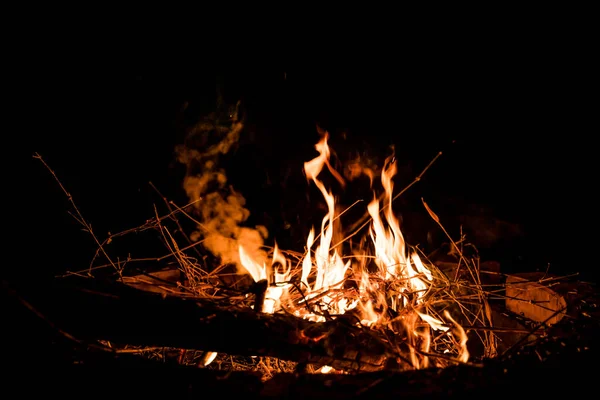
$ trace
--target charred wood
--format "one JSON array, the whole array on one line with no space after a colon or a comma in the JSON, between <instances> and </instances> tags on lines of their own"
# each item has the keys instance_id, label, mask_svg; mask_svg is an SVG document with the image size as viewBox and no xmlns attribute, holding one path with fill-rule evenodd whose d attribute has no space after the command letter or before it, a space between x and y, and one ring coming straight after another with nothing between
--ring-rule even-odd
<instances>
[{"instance_id":1,"label":"charred wood","mask_svg":"<svg viewBox=\"0 0 600 400\"><path fill-rule=\"evenodd\" d=\"M319 355L319 346L309 343L291 343L271 333L268 340L257 339L252 333L269 331L255 328L268 320L271 327L303 328L316 325L300 320L297 325L255 312L231 310L231 319L256 320L247 329L235 333L243 345L218 340L217 326L189 321L224 320L224 316L207 317L215 313L215 307L179 299L169 308L170 300L111 284L79 281L75 284L31 285L19 288L3 285L9 319L7 327L16 334L5 341L6 350L15 349L20 358L19 364L5 354L4 361L9 365L4 385L16 385L21 396L57 394L64 398L96 397L104 399L112 395L158 398L173 397L200 398L210 395L236 395L244 398L337 399L364 398L376 399L400 396L405 399L440 398L462 398L466 395L539 396L555 395L561 391L572 396L595 390L597 371L589 365L595 365L599 355L597 340L600 335L599 297L595 288L583 286L566 297L569 307L569 316L551 326L547 336L533 344L517 347L488 362L481 368L463 365L448 368L398 372L390 370L344 374L277 374L265 383L256 372L221 371L189 367L159 362L127 354L114 354L89 348L75 359L61 353L62 361L57 363L57 354L41 353L39 343L45 336L44 330L66 329L79 339L91 340L107 335L145 343L153 342L202 343L210 338L224 348L239 349L250 343L249 353L262 346L289 347L287 355L305 352ZM15 304L24 301L52 323L52 327L31 312L16 315L11 319ZM159 329L153 325L181 320L183 327L144 332L147 328ZM36 381L36 385L23 385L18 377L24 376ZM157 337L166 332L172 335L163 340ZM35 320L37 325L27 321L23 316ZM224 332L223 337L232 338L233 334ZM143 321L142 316L153 317L150 321ZM185 332L190 327L197 330Z\"/></svg>"},{"instance_id":2,"label":"charred wood","mask_svg":"<svg viewBox=\"0 0 600 400\"><path fill-rule=\"evenodd\" d=\"M341 370L375 371L387 368L402 369L383 339L378 337L371 331L341 319L320 323L311 322L288 314L268 314L257 312L249 308L215 306L207 301L167 296L135 289L121 283L103 283L94 279L80 279L68 282L54 282L46 285L28 286L18 293L29 306L63 332L80 341L91 343L101 340L130 345L160 346L209 351L245 356L271 356L286 360L317 365L327 365Z\"/></svg>"}]
</instances>

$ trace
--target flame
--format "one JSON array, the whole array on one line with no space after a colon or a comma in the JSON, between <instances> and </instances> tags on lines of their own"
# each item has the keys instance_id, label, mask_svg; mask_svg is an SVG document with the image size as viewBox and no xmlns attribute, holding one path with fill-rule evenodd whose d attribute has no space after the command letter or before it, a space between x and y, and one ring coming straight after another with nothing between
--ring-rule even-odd
<instances>
[{"instance_id":1,"label":"flame","mask_svg":"<svg viewBox=\"0 0 600 400\"><path fill-rule=\"evenodd\" d=\"M444 310L445 317L451 321L455 328L456 334L458 337L458 341L457 345L458 353L457 359L462 362L467 362L469 358L469 353L466 345L467 341L467 337L466 333L462 327L453 319L447 310Z\"/></svg>"},{"instance_id":2,"label":"flame","mask_svg":"<svg viewBox=\"0 0 600 400\"><path fill-rule=\"evenodd\" d=\"M408 333L409 357L414 368L427 368L431 361L428 355L432 341L432 331L439 331L447 335L454 345L457 361L468 362L467 339L465 331L451 316L448 311L444 310L445 323L437 314L431 315L426 301L434 277L416 252L412 251L407 245L392 207L393 197L393 178L397 171L396 160L393 155L386 159L381 174L381 183L384 190L381 203L375 195L367 207L371 220L369 235L374 247L376 274L369 273L365 265L353 270L351 260L345 262L339 251L340 246L332 246L336 208L335 197L318 177L326 166L343 186L344 182L329 163L330 151L327 131L323 133L315 147L319 155L304 164L305 176L319 189L327 205L327 214L323 217L318 237L313 226L306 239L306 253L302 259L300 281L304 297L293 311L295 315L317 322L325 320L324 311L331 315L339 315L354 309L359 313L361 324L365 326L392 325L398 321ZM262 312L273 313L281 309L281 301L287 297L292 266L275 243L270 268L256 261L239 244L239 259L243 268L256 283L265 279L268 283ZM351 298L338 295L349 274L355 274L359 295ZM391 321L387 309L393 310L399 317ZM331 371L331 367L324 366L319 372L325 373ZM310 308L305 307L306 303L312 304Z\"/></svg>"},{"instance_id":3,"label":"flame","mask_svg":"<svg viewBox=\"0 0 600 400\"><path fill-rule=\"evenodd\" d=\"M413 253L408 258L405 241L397 219L394 214L392 208L393 183L392 178L397 172L395 158L391 156L386 159L381 179L384 190L385 218L388 226L386 230L380 215L380 208L379 201L375 198L368 206L368 211L372 219L370 234L375 247L377 266L385 273L385 280L404 279L405 285L404 292L415 293L420 304L428 289L428 285L424 278L428 281L432 280L431 272L424 266L417 253ZM394 309L396 312L399 299L397 298L392 301ZM406 297L402 296L402 302L405 307L407 302Z\"/></svg>"},{"instance_id":4,"label":"flame","mask_svg":"<svg viewBox=\"0 0 600 400\"><path fill-rule=\"evenodd\" d=\"M307 252L303 260L303 281L308 291L306 298L310 299L320 292L326 292L332 289L341 289L351 261L344 263L337 250L330 250L334 230L333 225L335 218L335 200L333 194L326 189L322 181L317 178L325 165L330 166L328 161L330 154L328 143L328 133L325 132L320 141L314 146L320 155L305 163L304 168L307 178L312 180L323 195L328 207L328 214L322 219L320 239L312 258L310 250L314 242L314 227L310 232L307 242ZM322 302L327 305L329 313L340 314L356 306L356 302L350 303L345 297L335 300L328 295L324 295ZM316 268L316 275L312 288L306 280L307 276L313 264L313 257ZM314 315L308 315L304 317L314 320L321 321L325 318Z\"/></svg>"},{"instance_id":5,"label":"flame","mask_svg":"<svg viewBox=\"0 0 600 400\"><path fill-rule=\"evenodd\" d=\"M239 245L239 255L241 264L244 268L251 276L255 282L266 280L268 284L265 295L265 300L261 311L265 313L274 313L280 304L282 297L287 290L289 285L288 283L291 269L288 261L280 252L276 243L275 245L271 265L272 275L268 273L267 268L265 264L260 265L250 257L244 249L242 245ZM279 263L282 268L273 268Z\"/></svg>"}]
</instances>

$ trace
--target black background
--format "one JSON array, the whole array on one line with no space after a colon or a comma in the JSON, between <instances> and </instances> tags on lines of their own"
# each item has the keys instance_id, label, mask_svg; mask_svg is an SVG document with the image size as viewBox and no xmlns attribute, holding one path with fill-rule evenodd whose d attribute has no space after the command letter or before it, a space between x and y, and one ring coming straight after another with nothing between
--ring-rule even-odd
<instances>
[{"instance_id":1,"label":"black background","mask_svg":"<svg viewBox=\"0 0 600 400\"><path fill-rule=\"evenodd\" d=\"M298 245L298 241L285 241L281 209L292 215L308 186L302 176L302 163L315 155L313 145L318 139L316 123L331 131L333 151L363 151L382 162L392 143L403 169L395 184L402 188L425 167L438 151L444 152L402 204L422 213L421 196L443 217L450 220L470 208L484 209L486 215L520 225L524 234L518 238L509 238L485 255L517 265L512 269L533 270L548 267L558 272L581 272L588 278L595 277L594 131L588 123L592 111L589 53L571 42L550 38L546 41L533 39L427 52L412 56L365 60L358 54L346 58L299 62L275 68L241 65L208 68L210 58L189 59L125 58L93 55L68 46L43 65L30 64L18 80L20 109L18 137L26 142L19 154L13 200L21 205L8 211L18 216L13 232L23 261L10 266L6 271L36 277L86 267L95 248L90 238L67 213L71 207L55 181L42 164L31 156L37 151L54 170L98 236L140 225L154 214L153 206L161 201L147 183L151 181L168 197L182 205L186 200L181 189L183 171L174 159L174 148L184 140L186 123L215 109L217 87L230 104L242 100L248 120L237 151L227 165L232 184L247 198L254 222L270 224L268 245L280 234L283 244ZM294 192L277 186L278 173L295 170Z\"/></svg>"}]
</instances>

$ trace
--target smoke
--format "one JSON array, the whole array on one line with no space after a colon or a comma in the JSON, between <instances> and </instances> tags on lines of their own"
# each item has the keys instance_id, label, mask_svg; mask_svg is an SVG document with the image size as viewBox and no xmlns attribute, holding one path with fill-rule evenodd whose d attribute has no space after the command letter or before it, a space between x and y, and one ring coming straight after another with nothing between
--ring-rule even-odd
<instances>
[{"instance_id":1,"label":"smoke","mask_svg":"<svg viewBox=\"0 0 600 400\"><path fill-rule=\"evenodd\" d=\"M261 248L268 235L267 229L263 226L249 227L243 225L250 215L250 211L245 207L246 199L229 185L225 169L219 166L220 157L230 152L238 142L243 128L243 122L238 116L239 102L235 108L222 115L213 113L198 123L189 131L183 144L176 147L177 160L186 166L186 174L182 186L193 205L198 223L197 230L190 235L193 240L203 240L203 246L214 255L220 258L222 263L235 263L239 268L239 244L257 262L262 264L266 259L266 252Z\"/></svg>"}]
</instances>

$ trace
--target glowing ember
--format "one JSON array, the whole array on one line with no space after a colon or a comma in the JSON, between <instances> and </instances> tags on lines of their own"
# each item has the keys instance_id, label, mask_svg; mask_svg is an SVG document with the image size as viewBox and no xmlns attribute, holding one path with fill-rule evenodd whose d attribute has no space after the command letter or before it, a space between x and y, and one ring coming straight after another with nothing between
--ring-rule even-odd
<instances>
[{"instance_id":1,"label":"glowing ember","mask_svg":"<svg viewBox=\"0 0 600 400\"><path fill-rule=\"evenodd\" d=\"M383 326L395 332L407 332L410 361L415 369L429 367L433 331L439 331L438 335L446 335L446 340L440 341L446 347L435 349L437 353L454 354L458 362L468 362L469 354L466 347L467 337L462 327L444 310L444 319L432 310L427 301L434 276L416 252L410 250L406 244L397 219L392 209L393 191L393 178L397 171L395 158L391 156L386 159L381 174L381 181L384 191L381 205L376 193L367 208L371 221L369 233L373 246L375 271L371 273L365 264L353 264L352 260L370 254L366 250L351 257L341 257L339 245L331 246L337 214L334 196L319 178L325 166L343 186L345 182L329 163L330 151L328 144L328 135L326 131L315 147L320 155L305 163L304 168L307 178L313 182L323 195L328 210L322 221L318 237L312 228L306 242L307 251L301 262L302 298L296 302L289 302L291 311L297 316L317 322L326 321L325 315L334 317L351 311L358 313L361 325L373 327ZM276 246L269 266L255 262L240 244L239 249L240 263L256 283L265 279L268 283L262 312L273 313L280 311L283 303L290 295L291 264ZM356 282L356 291L342 290L346 281ZM331 371L331 367L323 367L320 372L325 373Z\"/></svg>"}]
</instances>

